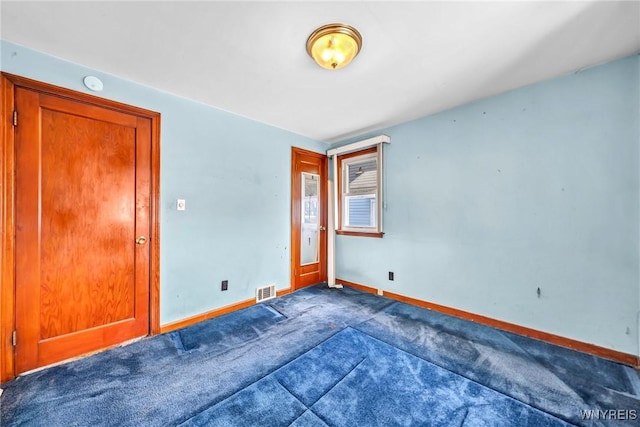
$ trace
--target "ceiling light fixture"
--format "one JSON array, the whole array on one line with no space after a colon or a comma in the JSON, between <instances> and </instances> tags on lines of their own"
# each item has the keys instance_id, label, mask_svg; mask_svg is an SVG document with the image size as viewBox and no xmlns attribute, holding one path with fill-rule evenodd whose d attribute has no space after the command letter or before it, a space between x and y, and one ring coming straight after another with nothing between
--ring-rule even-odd
<instances>
[{"instance_id":1,"label":"ceiling light fixture","mask_svg":"<svg viewBox=\"0 0 640 427\"><path fill-rule=\"evenodd\" d=\"M326 69L337 69L342 68L349 64L354 57L358 54L362 46L362 36L356 29L346 24L335 23L322 26L314 31L309 37L307 41L307 52L320 66Z\"/></svg>"}]
</instances>

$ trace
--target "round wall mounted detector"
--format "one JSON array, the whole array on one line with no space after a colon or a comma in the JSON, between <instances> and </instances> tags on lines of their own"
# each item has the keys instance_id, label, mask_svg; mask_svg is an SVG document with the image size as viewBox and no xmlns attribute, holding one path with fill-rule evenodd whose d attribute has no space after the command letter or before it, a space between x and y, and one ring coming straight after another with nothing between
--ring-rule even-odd
<instances>
[{"instance_id":1,"label":"round wall mounted detector","mask_svg":"<svg viewBox=\"0 0 640 427\"><path fill-rule=\"evenodd\" d=\"M86 76L83 81L85 86L89 89L93 91L102 91L103 87L103 85L102 81L98 78L94 76Z\"/></svg>"}]
</instances>

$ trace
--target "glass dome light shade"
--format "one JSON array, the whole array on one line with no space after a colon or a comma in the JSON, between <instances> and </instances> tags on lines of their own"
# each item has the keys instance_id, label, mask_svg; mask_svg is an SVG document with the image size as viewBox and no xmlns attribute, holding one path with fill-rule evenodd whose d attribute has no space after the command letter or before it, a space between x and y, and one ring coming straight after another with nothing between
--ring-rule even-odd
<instances>
[{"instance_id":1,"label":"glass dome light shade","mask_svg":"<svg viewBox=\"0 0 640 427\"><path fill-rule=\"evenodd\" d=\"M337 69L342 68L349 64L354 57L359 53L362 45L362 38L359 32L353 27L343 24L330 24L321 27L314 31L309 37L307 41L307 52L320 66L326 69Z\"/></svg>"}]
</instances>

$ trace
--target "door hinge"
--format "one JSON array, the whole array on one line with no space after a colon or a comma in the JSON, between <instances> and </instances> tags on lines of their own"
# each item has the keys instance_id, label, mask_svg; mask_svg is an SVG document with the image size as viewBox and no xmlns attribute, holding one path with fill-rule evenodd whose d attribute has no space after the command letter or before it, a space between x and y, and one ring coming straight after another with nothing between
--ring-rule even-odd
<instances>
[{"instance_id":1,"label":"door hinge","mask_svg":"<svg viewBox=\"0 0 640 427\"><path fill-rule=\"evenodd\" d=\"M16 347L17 343L17 332L15 329L12 333L12 346L15 347Z\"/></svg>"},{"instance_id":2,"label":"door hinge","mask_svg":"<svg viewBox=\"0 0 640 427\"><path fill-rule=\"evenodd\" d=\"M17 110L14 110L13 113L12 123L14 127L16 127L18 122L18 115Z\"/></svg>"}]
</instances>

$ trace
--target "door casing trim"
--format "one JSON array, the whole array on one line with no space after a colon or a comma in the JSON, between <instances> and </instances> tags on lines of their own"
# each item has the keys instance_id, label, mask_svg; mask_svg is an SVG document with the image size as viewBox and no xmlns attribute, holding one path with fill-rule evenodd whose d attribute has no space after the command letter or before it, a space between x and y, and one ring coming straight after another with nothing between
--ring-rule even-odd
<instances>
[{"instance_id":1,"label":"door casing trim","mask_svg":"<svg viewBox=\"0 0 640 427\"><path fill-rule=\"evenodd\" d=\"M15 192L15 140L13 120L15 88L19 87L73 100L79 102L138 116L151 121L151 170L150 247L149 334L154 335L160 333L160 225L159 218L160 204L160 127L161 117L160 113L106 99L7 73L0 72L0 83L2 98L0 102L0 133L2 137L0 167L0 221L2 225L2 232L0 254L0 382L5 382L15 378L15 353L12 343L15 324Z\"/></svg>"}]
</instances>

